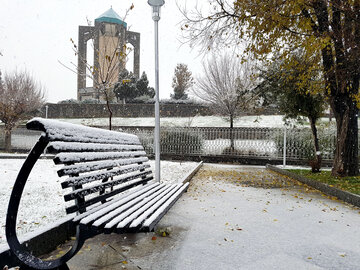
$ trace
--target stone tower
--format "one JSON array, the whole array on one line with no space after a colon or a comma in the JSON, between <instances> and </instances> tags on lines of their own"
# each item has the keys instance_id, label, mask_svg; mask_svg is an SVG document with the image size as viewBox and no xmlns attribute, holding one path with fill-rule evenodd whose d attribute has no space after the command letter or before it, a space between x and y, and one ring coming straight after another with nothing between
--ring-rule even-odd
<instances>
[{"instance_id":1,"label":"stone tower","mask_svg":"<svg viewBox=\"0 0 360 270\"><path fill-rule=\"evenodd\" d=\"M102 80L108 80L113 86L118 80L118 75L121 70L125 68L125 61L124 56L126 53L126 44L131 44L133 47L134 58L133 67L134 75L139 79L140 67L140 33L128 31L126 22L122 21L119 15L111 8L95 19L95 26L79 26L78 43L78 67L77 96L78 100L95 99L99 100L104 99L94 87L86 87L86 65L84 61L87 59L87 41L93 40L94 47L93 51L94 57L94 80L101 83ZM103 70L107 71L111 70L110 77L104 74Z\"/></svg>"}]
</instances>

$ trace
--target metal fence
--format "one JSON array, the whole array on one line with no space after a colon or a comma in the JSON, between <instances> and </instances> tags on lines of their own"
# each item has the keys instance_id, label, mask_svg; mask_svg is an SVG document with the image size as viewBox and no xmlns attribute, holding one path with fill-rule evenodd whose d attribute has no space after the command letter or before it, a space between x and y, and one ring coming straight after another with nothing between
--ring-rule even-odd
<instances>
[{"instance_id":1,"label":"metal fence","mask_svg":"<svg viewBox=\"0 0 360 270\"><path fill-rule=\"evenodd\" d=\"M314 155L314 146L310 128L295 129L267 128L225 128L201 127L197 128L193 127L161 127L161 154L176 155L185 157L204 156L231 157L245 157L275 159L296 160L300 160L304 161L312 159ZM29 150L34 145L38 138L40 132L26 130L25 128L17 128L12 135L12 146L14 150ZM334 156L335 144L335 128L329 128L319 129L319 136L320 144L323 160L332 160ZM152 127L115 127L114 130L122 131L137 134L142 142L148 154L152 155L154 152L153 146L154 138ZM0 131L0 148L3 147L3 132Z\"/></svg>"},{"instance_id":2,"label":"metal fence","mask_svg":"<svg viewBox=\"0 0 360 270\"><path fill-rule=\"evenodd\" d=\"M275 128L242 128L244 127L230 129L225 127L219 128L208 127L194 128L177 127L167 128L161 128L161 153L188 156L204 156L245 157L275 159L290 160L308 161L314 158L314 144L312 134L310 128L293 128L289 129ZM318 130L321 151L324 161L330 161L334 158L334 154L336 141L336 131L334 127L326 127ZM140 138L148 153L153 154L153 129L146 127L123 127L117 129L123 131L137 134Z\"/></svg>"}]
</instances>

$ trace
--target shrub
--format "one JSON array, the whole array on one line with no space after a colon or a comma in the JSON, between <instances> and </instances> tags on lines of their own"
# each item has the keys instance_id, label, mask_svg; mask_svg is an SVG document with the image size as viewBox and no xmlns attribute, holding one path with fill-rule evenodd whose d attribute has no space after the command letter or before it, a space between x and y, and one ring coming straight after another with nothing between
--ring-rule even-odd
<instances>
[{"instance_id":1,"label":"shrub","mask_svg":"<svg viewBox=\"0 0 360 270\"><path fill-rule=\"evenodd\" d=\"M141 96L140 96L128 101L127 103L135 103L139 104L140 102L140 104L147 103L153 103L155 102L154 99L147 95L143 95Z\"/></svg>"},{"instance_id":2,"label":"shrub","mask_svg":"<svg viewBox=\"0 0 360 270\"><path fill-rule=\"evenodd\" d=\"M103 103L99 100L95 99L88 99L81 101L78 103L83 104L99 104Z\"/></svg>"},{"instance_id":3,"label":"shrub","mask_svg":"<svg viewBox=\"0 0 360 270\"><path fill-rule=\"evenodd\" d=\"M314 150L312 134L310 129L302 128L304 129L288 129L286 135L286 147L287 157L294 158L307 159L309 160L313 158L314 154ZM278 156L282 156L283 151L284 147L284 131L280 128L275 134L273 139L275 143L278 154Z\"/></svg>"},{"instance_id":4,"label":"shrub","mask_svg":"<svg viewBox=\"0 0 360 270\"><path fill-rule=\"evenodd\" d=\"M58 104L78 104L79 102L78 100L74 99L67 99L65 100L59 101Z\"/></svg>"},{"instance_id":5,"label":"shrub","mask_svg":"<svg viewBox=\"0 0 360 270\"><path fill-rule=\"evenodd\" d=\"M172 128L174 129L167 129L162 131L160 140L161 148L161 153L176 154L181 154L179 155L188 154L197 154L197 155L202 153L203 145L204 141L201 134L197 133L197 132L180 129Z\"/></svg>"},{"instance_id":6,"label":"shrub","mask_svg":"<svg viewBox=\"0 0 360 270\"><path fill-rule=\"evenodd\" d=\"M159 103L164 104L198 104L192 99L163 99L159 101L161 102Z\"/></svg>"},{"instance_id":7,"label":"shrub","mask_svg":"<svg viewBox=\"0 0 360 270\"><path fill-rule=\"evenodd\" d=\"M312 133L309 128L305 128L301 129L287 129L287 157L305 159L312 160L315 158L314 145ZM335 126L331 125L322 125L318 127L318 135L321 154L323 159L333 159L334 155L335 148L336 130ZM283 152L283 130L278 130L273 137L279 157Z\"/></svg>"}]
</instances>

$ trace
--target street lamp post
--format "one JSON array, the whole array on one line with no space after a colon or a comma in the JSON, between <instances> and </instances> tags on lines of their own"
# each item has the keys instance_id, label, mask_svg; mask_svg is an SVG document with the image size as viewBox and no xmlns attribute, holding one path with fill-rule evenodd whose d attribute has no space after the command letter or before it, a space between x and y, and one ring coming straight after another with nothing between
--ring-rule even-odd
<instances>
[{"instance_id":1,"label":"street lamp post","mask_svg":"<svg viewBox=\"0 0 360 270\"><path fill-rule=\"evenodd\" d=\"M159 91L159 60L158 53L159 55L158 40L158 22L160 19L160 11L161 7L166 2L163 0L148 0L148 4L152 7L152 19L154 20L155 40L155 180L160 182L160 126Z\"/></svg>"}]
</instances>

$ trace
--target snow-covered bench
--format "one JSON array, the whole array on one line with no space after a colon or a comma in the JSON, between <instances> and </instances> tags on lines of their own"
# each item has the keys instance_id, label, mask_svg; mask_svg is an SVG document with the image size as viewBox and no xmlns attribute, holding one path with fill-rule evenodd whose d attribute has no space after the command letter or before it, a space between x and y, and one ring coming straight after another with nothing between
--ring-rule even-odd
<instances>
[{"instance_id":1,"label":"snow-covered bench","mask_svg":"<svg viewBox=\"0 0 360 270\"><path fill-rule=\"evenodd\" d=\"M78 252L86 239L101 233L118 233L148 231L152 231L162 217L187 188L188 183L184 184L167 185L154 182L146 154L137 136L130 134L76 125L48 119L35 118L27 123L27 129L43 131L37 143L30 152L19 173L13 188L9 204L6 220L6 234L8 243L12 251L24 265L22 269L28 267L39 269L68 269L66 262ZM56 154L54 158L55 164L64 164L57 172L60 177L66 176L61 185L66 191L64 197L65 201L74 203L66 207L66 214L77 213L73 220L77 227L76 240L71 250L61 258L51 261L44 261L34 256L20 245L16 232L16 219L20 201L25 184L34 165L47 146L47 152Z\"/></svg>"}]
</instances>

